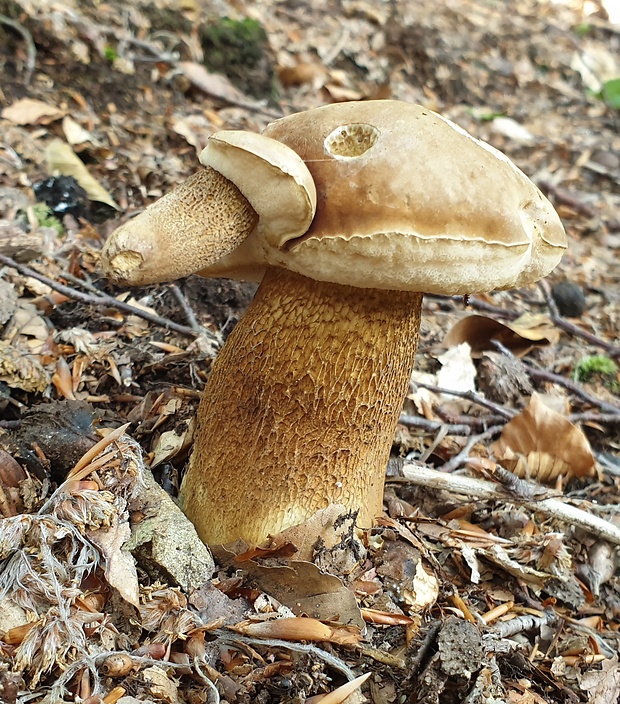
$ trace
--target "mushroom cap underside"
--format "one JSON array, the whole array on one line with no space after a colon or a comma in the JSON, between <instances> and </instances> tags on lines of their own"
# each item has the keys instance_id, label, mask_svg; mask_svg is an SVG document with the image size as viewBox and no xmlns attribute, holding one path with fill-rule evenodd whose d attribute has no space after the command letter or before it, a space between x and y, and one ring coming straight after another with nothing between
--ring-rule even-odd
<instances>
[{"instance_id":1,"label":"mushroom cap underside","mask_svg":"<svg viewBox=\"0 0 620 704\"><path fill-rule=\"evenodd\" d=\"M237 249L199 273L208 276L235 276L258 279L266 266L280 266L312 278L360 287L458 294L516 287L536 281L550 272L559 262L566 247L566 236L557 212L541 192L505 155L428 109L399 101L371 101L335 104L292 115L270 124L263 133L289 147L303 159L315 183L317 198L315 217L305 234L267 239L255 231Z\"/></svg>"}]
</instances>

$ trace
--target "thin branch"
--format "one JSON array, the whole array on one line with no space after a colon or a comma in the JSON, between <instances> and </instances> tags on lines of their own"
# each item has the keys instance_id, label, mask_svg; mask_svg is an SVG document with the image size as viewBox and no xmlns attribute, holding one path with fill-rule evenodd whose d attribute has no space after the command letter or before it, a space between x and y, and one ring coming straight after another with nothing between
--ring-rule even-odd
<instances>
[{"instance_id":1,"label":"thin branch","mask_svg":"<svg viewBox=\"0 0 620 704\"><path fill-rule=\"evenodd\" d=\"M10 27L21 35L26 43L27 53L26 71L24 75L24 82L25 86L29 86L32 78L36 63L37 50L31 34L28 30L19 23L0 13L0 23Z\"/></svg>"},{"instance_id":2,"label":"thin branch","mask_svg":"<svg viewBox=\"0 0 620 704\"><path fill-rule=\"evenodd\" d=\"M498 638L511 638L520 633L535 629L539 629L544 625L550 625L559 622L560 618L556 613L550 610L545 610L540 615L528 614L521 614L510 620L497 623L487 629L487 632Z\"/></svg>"},{"instance_id":3,"label":"thin branch","mask_svg":"<svg viewBox=\"0 0 620 704\"><path fill-rule=\"evenodd\" d=\"M405 465L402 469L403 475L406 479L418 485L440 490L448 491L480 499L517 503L521 503L532 511L539 511L563 522L583 529L592 534L609 541L616 545L620 545L620 527L592 514L588 507L588 502L583 502L585 511L555 498L549 498L538 501L520 501L519 497L513 496L494 483L489 481L457 474L451 474L421 466Z\"/></svg>"},{"instance_id":4,"label":"thin branch","mask_svg":"<svg viewBox=\"0 0 620 704\"><path fill-rule=\"evenodd\" d=\"M469 296L467 306L477 310L492 313L498 317L509 320L514 320L521 316L522 312L512 311L483 301L474 296ZM425 299L449 301L456 303L462 303L464 297L439 294L425 294Z\"/></svg>"},{"instance_id":5,"label":"thin branch","mask_svg":"<svg viewBox=\"0 0 620 704\"><path fill-rule=\"evenodd\" d=\"M488 400L482 396L472 391L457 391L446 388L436 386L417 381L411 381L412 385L423 388L435 393L439 393L453 396L465 399L490 410L505 418L510 419L518 412Z\"/></svg>"},{"instance_id":6,"label":"thin branch","mask_svg":"<svg viewBox=\"0 0 620 704\"><path fill-rule=\"evenodd\" d=\"M599 423L620 424L620 412L603 414L583 412L585 413L576 413L568 416L569 421L573 423Z\"/></svg>"},{"instance_id":7,"label":"thin branch","mask_svg":"<svg viewBox=\"0 0 620 704\"><path fill-rule=\"evenodd\" d=\"M553 383L560 385L569 390L583 400L613 415L620 413L620 406L606 402L585 391L576 383L564 377L548 371L536 368L528 362L524 361L525 368L529 376L534 380ZM514 357L513 353L501 343L496 340L491 340L497 349L507 356Z\"/></svg>"},{"instance_id":8,"label":"thin branch","mask_svg":"<svg viewBox=\"0 0 620 704\"><path fill-rule=\"evenodd\" d=\"M184 313L186 318L192 329L198 334L204 334L205 330L198 322L194 313L182 291L180 289L176 284L170 284L169 287Z\"/></svg>"},{"instance_id":9,"label":"thin branch","mask_svg":"<svg viewBox=\"0 0 620 704\"><path fill-rule=\"evenodd\" d=\"M475 445L500 433L503 429L503 425L496 425L477 435L471 436L461 451L455 455L448 461L441 466L440 471L443 473L449 473L453 472L468 461L471 450Z\"/></svg>"},{"instance_id":10,"label":"thin branch","mask_svg":"<svg viewBox=\"0 0 620 704\"><path fill-rule=\"evenodd\" d=\"M604 349L609 356L615 358L620 357L620 347L586 331L581 327L567 320L560 315L551 296L549 284L546 280L542 280L539 284L550 312L550 319L554 325L570 335L583 339L591 344ZM471 295L468 302L468 307L491 314L501 319L514 320L521 316L521 312L509 310L486 302ZM433 294L425 294L425 298L437 300L447 300L459 303L461 297Z\"/></svg>"},{"instance_id":11,"label":"thin branch","mask_svg":"<svg viewBox=\"0 0 620 704\"><path fill-rule=\"evenodd\" d=\"M223 643L234 647L238 642L255 646L260 646L275 647L300 652L314 656L322 660L333 669L339 672L346 677L348 681L354 680L356 676L350 668L340 659L334 655L312 644L299 643L275 639L265 639L239 635L229 635L226 631L219 630L215 632L218 634L217 643Z\"/></svg>"},{"instance_id":12,"label":"thin branch","mask_svg":"<svg viewBox=\"0 0 620 704\"><path fill-rule=\"evenodd\" d=\"M427 432L434 433L445 428L446 434L468 436L480 427L486 430L490 424L495 424L503 418L495 416L462 418L459 422L455 423L440 421L429 420L423 417L406 414L402 414L399 419L400 424Z\"/></svg>"},{"instance_id":13,"label":"thin branch","mask_svg":"<svg viewBox=\"0 0 620 704\"><path fill-rule=\"evenodd\" d=\"M620 347L608 342L597 336L584 330L584 329L562 317L559 312L551 293L549 285L546 280L541 280L538 285L544 297L550 313L550 318L555 326L576 337L583 339L588 342L605 350L609 357L620 358Z\"/></svg>"},{"instance_id":14,"label":"thin branch","mask_svg":"<svg viewBox=\"0 0 620 704\"><path fill-rule=\"evenodd\" d=\"M102 293L94 296L83 293L71 287L61 284L29 267L18 263L11 258L0 254L0 262L16 270L22 274L36 279L69 298L91 305L98 306L113 307L126 313L135 315L152 323L162 326L193 338L197 336L196 331L188 327L120 301L113 297Z\"/></svg>"}]
</instances>

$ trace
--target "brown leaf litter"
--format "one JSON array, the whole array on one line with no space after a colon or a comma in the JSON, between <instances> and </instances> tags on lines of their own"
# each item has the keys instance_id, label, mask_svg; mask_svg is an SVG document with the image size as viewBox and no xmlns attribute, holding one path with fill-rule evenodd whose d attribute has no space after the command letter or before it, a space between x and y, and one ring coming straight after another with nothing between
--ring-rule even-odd
<instances>
[{"instance_id":1,"label":"brown leaf litter","mask_svg":"<svg viewBox=\"0 0 620 704\"><path fill-rule=\"evenodd\" d=\"M617 652L620 617L617 570L620 421L619 379L575 375L582 359L596 354L618 360L620 222L618 113L594 94L604 79L618 77L619 33L605 15L605 2L586 5L514 0L507 5L461 0L444 3L301 2L195 3L55 4L26 1L0 4L0 52L3 67L0 166L0 600L0 698L8 702L275 702L497 702L520 704L615 701L620 690ZM128 294L105 285L98 271L99 248L115 224L60 215L62 234L40 216L31 186L68 168L96 200L131 216L195 170L196 155L213 131L230 128L260 131L272 117L340 100L390 97L417 102L438 111L507 153L552 199L570 233L570 250L550 283L566 282L579 305L566 307L556 285L455 300L429 296L416 374L394 445L385 494L386 513L371 531L354 532L351 518L337 506L264 545L217 551L215 565L172 500L190 446L196 403L218 346L253 293L253 287L194 279ZM260 20L269 44L258 65L281 84L251 79L260 69L225 76L204 65L201 32L217 15ZM454 364L443 356L465 341ZM113 431L131 421L131 437ZM67 167L52 158L58 145ZM148 474L152 466L165 492Z\"/></svg>"}]
</instances>

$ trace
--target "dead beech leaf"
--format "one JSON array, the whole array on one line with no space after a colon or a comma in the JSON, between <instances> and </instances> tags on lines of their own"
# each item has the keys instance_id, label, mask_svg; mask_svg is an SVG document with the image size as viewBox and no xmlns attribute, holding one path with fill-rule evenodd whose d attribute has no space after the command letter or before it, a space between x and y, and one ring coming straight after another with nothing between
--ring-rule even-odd
<instances>
[{"instance_id":1,"label":"dead beech leaf","mask_svg":"<svg viewBox=\"0 0 620 704\"><path fill-rule=\"evenodd\" d=\"M497 459L520 477L534 479L540 482L550 482L562 475L578 477L591 476L595 473L595 461L588 440L582 431L565 417L545 404L540 394L534 392L526 408L505 426L499 440L493 444L492 449Z\"/></svg>"},{"instance_id":2,"label":"dead beech leaf","mask_svg":"<svg viewBox=\"0 0 620 704\"><path fill-rule=\"evenodd\" d=\"M62 127L67 142L72 146L89 143L97 146L99 143L93 136L71 117L67 115L63 118Z\"/></svg>"},{"instance_id":3,"label":"dead beech leaf","mask_svg":"<svg viewBox=\"0 0 620 704\"><path fill-rule=\"evenodd\" d=\"M136 564L134 558L123 546L131 536L131 529L127 521L118 521L109 527L103 527L96 530L87 530L87 535L89 539L99 550L105 559L105 577L108 584L117 590L121 597L126 601L139 609L139 588Z\"/></svg>"},{"instance_id":4,"label":"dead beech leaf","mask_svg":"<svg viewBox=\"0 0 620 704\"><path fill-rule=\"evenodd\" d=\"M533 315L528 313L511 322L504 323L489 317L480 315L472 315L458 321L448 332L444 339L444 345L449 347L466 342L471 346L472 352L478 354L484 351L493 350L492 339L497 341L517 354L522 355L526 353L535 345L554 343L558 341L560 333L555 327L548 316L540 314Z\"/></svg>"},{"instance_id":5,"label":"dead beech leaf","mask_svg":"<svg viewBox=\"0 0 620 704\"><path fill-rule=\"evenodd\" d=\"M199 155L206 145L210 136L216 130L212 122L203 115L188 115L174 114L170 121L170 126L173 131L181 136L191 145L196 148L196 153Z\"/></svg>"},{"instance_id":6,"label":"dead beech leaf","mask_svg":"<svg viewBox=\"0 0 620 704\"><path fill-rule=\"evenodd\" d=\"M153 468L164 462L169 461L187 451L191 444L193 439L195 427L195 419L193 418L188 422L184 423L182 429L176 428L170 431L164 432L158 439L153 450L154 456L150 466Z\"/></svg>"},{"instance_id":7,"label":"dead beech leaf","mask_svg":"<svg viewBox=\"0 0 620 704\"><path fill-rule=\"evenodd\" d=\"M250 103L249 99L230 82L228 78L223 75L209 72L203 65L192 62L179 62L178 67L192 84L207 94L215 98L234 103Z\"/></svg>"},{"instance_id":8,"label":"dead beech leaf","mask_svg":"<svg viewBox=\"0 0 620 704\"><path fill-rule=\"evenodd\" d=\"M60 119L66 114L55 106L36 99L25 98L17 101L2 110L2 117L17 125L46 125Z\"/></svg>"},{"instance_id":9,"label":"dead beech leaf","mask_svg":"<svg viewBox=\"0 0 620 704\"><path fill-rule=\"evenodd\" d=\"M310 83L319 82L325 77L325 70L320 64L305 62L300 62L293 66L278 67L278 76L281 83L285 87L297 86Z\"/></svg>"},{"instance_id":10,"label":"dead beech leaf","mask_svg":"<svg viewBox=\"0 0 620 704\"><path fill-rule=\"evenodd\" d=\"M48 169L49 173L59 173L65 176L72 176L86 192L89 200L103 203L116 210L121 210L112 197L90 173L82 161L75 153L69 144L58 139L54 139L48 144L45 151Z\"/></svg>"},{"instance_id":11,"label":"dead beech leaf","mask_svg":"<svg viewBox=\"0 0 620 704\"><path fill-rule=\"evenodd\" d=\"M344 704L355 691L359 689L364 682L373 674L369 672L354 679L342 685L328 694L322 695L316 695L306 700L306 704Z\"/></svg>"},{"instance_id":12,"label":"dead beech leaf","mask_svg":"<svg viewBox=\"0 0 620 704\"><path fill-rule=\"evenodd\" d=\"M298 617L280 618L267 621L245 621L230 627L230 629L242 634L260 638L277 639L295 641L330 642L341 645L357 645L361 639L361 633L359 627L334 624L328 625L314 618Z\"/></svg>"},{"instance_id":13,"label":"dead beech leaf","mask_svg":"<svg viewBox=\"0 0 620 704\"><path fill-rule=\"evenodd\" d=\"M347 519L348 510L343 504L331 504L324 509L320 509L302 523L282 531L271 539L270 548L275 548L281 544L292 543L297 547L296 560L311 562L316 556L316 545L320 543L325 552L345 543L346 533L351 527L351 519ZM340 568L345 567L341 563ZM358 564L355 559L354 564Z\"/></svg>"},{"instance_id":14,"label":"dead beech leaf","mask_svg":"<svg viewBox=\"0 0 620 704\"><path fill-rule=\"evenodd\" d=\"M313 562L292 560L281 566L266 566L247 561L238 566L251 576L261 589L272 596L296 614L305 614L319 619L330 620L336 619L341 623L364 627L364 621L354 595L336 575L323 573Z\"/></svg>"}]
</instances>

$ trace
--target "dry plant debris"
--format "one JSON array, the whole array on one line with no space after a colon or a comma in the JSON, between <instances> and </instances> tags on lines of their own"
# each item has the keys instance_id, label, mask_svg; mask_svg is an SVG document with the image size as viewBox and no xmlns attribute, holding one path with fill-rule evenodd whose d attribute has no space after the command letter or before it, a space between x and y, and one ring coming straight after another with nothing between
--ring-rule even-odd
<instances>
[{"instance_id":1,"label":"dry plant debris","mask_svg":"<svg viewBox=\"0 0 620 704\"><path fill-rule=\"evenodd\" d=\"M86 3L0 0L0 526L0 700L10 704L175 702L244 704L476 702L608 704L620 697L620 577L618 572L620 483L620 247L619 26L613 2L513 0L498 4L469 0L376 3L354 0L283 2L166 2ZM384 498L386 512L375 527L356 535L350 515L337 506L258 548L245 545L216 553L215 566L168 495L174 495L191 446L195 409L213 357L253 294L254 286L196 279L129 292L109 286L98 269L101 246L120 218L132 216L190 175L210 134L222 129L260 131L275 118L324 104L370 98L404 99L437 111L507 153L553 201L569 234L570 246L559 270L537 288L462 298L427 297L417 368L395 440ZM226 76L214 54L227 51L231 71ZM149 478L150 465L163 491Z\"/></svg>"}]
</instances>

